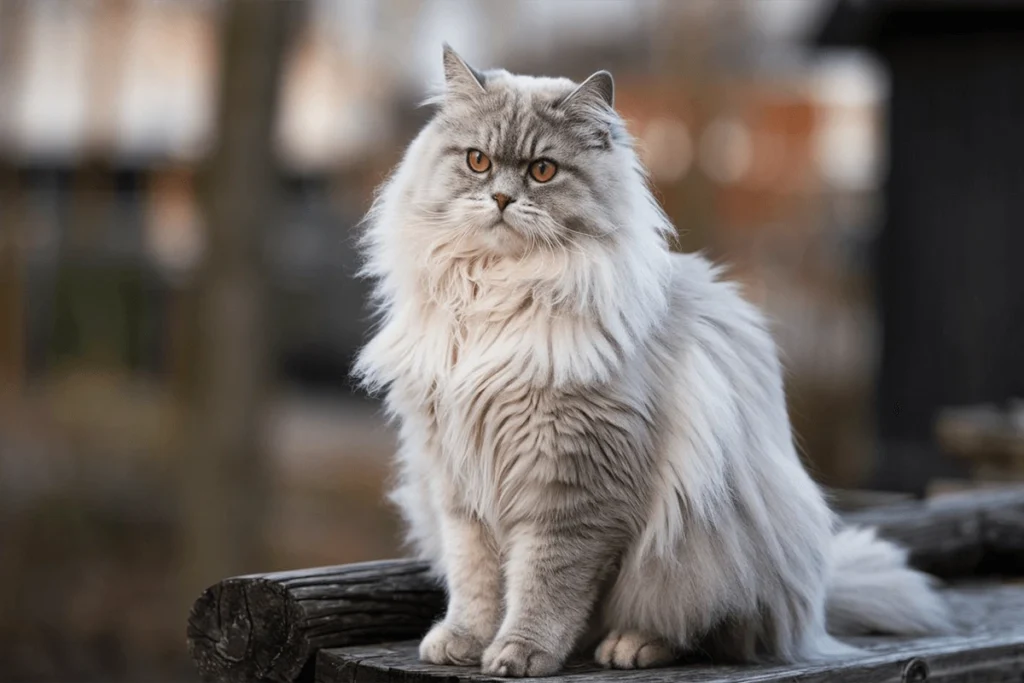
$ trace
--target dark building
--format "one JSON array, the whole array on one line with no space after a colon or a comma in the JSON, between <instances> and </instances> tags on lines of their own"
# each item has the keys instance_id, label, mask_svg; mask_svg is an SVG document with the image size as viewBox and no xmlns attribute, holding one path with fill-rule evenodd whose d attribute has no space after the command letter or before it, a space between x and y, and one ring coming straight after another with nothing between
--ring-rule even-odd
<instances>
[{"instance_id":1,"label":"dark building","mask_svg":"<svg viewBox=\"0 0 1024 683\"><path fill-rule=\"evenodd\" d=\"M1024 396L1024 2L1013 0L839 0L816 38L820 47L865 47L881 59L891 76L887 152L890 171L884 187L885 216L875 252L876 287L883 331L881 364L877 390L877 422L882 449L873 484L881 488L921 492L930 478L956 473L960 465L940 452L934 437L935 418L942 407L991 402Z\"/></svg>"}]
</instances>

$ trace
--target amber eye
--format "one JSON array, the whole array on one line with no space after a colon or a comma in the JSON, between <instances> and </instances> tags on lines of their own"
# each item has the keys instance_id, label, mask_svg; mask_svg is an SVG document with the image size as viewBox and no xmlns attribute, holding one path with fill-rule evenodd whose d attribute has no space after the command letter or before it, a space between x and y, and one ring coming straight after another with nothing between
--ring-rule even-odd
<instances>
[{"instance_id":1,"label":"amber eye","mask_svg":"<svg viewBox=\"0 0 1024 683\"><path fill-rule=\"evenodd\" d=\"M467 162L470 169L477 173L483 173L489 170L491 166L491 161L484 153L476 149L469 149L467 153Z\"/></svg>"},{"instance_id":2,"label":"amber eye","mask_svg":"<svg viewBox=\"0 0 1024 683\"><path fill-rule=\"evenodd\" d=\"M555 175L557 170L557 166L554 162L547 159L539 159L530 164L529 168L529 172L533 179L540 183L545 183L551 180Z\"/></svg>"}]
</instances>

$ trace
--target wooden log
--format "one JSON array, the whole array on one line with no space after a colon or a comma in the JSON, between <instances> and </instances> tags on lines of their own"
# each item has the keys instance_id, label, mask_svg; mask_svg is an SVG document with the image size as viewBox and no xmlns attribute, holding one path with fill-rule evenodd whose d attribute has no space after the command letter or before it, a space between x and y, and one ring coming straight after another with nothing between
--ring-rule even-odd
<instances>
[{"instance_id":1,"label":"wooden log","mask_svg":"<svg viewBox=\"0 0 1024 683\"><path fill-rule=\"evenodd\" d=\"M444 594L423 563L409 560L388 561L231 578L207 589L193 606L188 625L188 638L191 655L203 680L227 683L262 681L285 683L313 676L309 662L317 650L409 639L421 636L444 610ZM880 533L909 547L913 564L943 578L971 576L985 571L1024 574L1024 489L1002 492L955 496L844 515L846 523L879 527Z\"/></svg>"},{"instance_id":2,"label":"wooden log","mask_svg":"<svg viewBox=\"0 0 1024 683\"><path fill-rule=\"evenodd\" d=\"M1024 664L1024 587L995 585L946 590L947 599L958 618L958 632L949 636L918 638L881 637L848 639L863 651L835 662L787 665L739 665L692 659L670 667L632 671L611 671L598 668L587 653L581 653L559 674L544 680L553 683L669 683L675 681L698 681L702 683L778 682L827 683L842 681L849 683L919 683L925 681L1019 681ZM320 683L466 683L497 682L505 680L481 675L478 669L429 665L418 661L416 641L408 642L324 650L317 655L315 682Z\"/></svg>"},{"instance_id":3,"label":"wooden log","mask_svg":"<svg viewBox=\"0 0 1024 683\"><path fill-rule=\"evenodd\" d=\"M424 563L407 560L393 560L233 578L214 585L203 593L191 610L187 632L190 653L203 680L229 683L251 683L257 681L290 682L311 677L306 663L321 648L419 637L444 609L444 594Z\"/></svg>"},{"instance_id":4,"label":"wooden log","mask_svg":"<svg viewBox=\"0 0 1024 683\"><path fill-rule=\"evenodd\" d=\"M1015 488L1002 491L987 491L950 495L930 500L861 511L844 516L843 520L848 524L877 527L881 535L902 545L910 551L910 561L916 567L943 579L953 579L989 574L1024 575L1024 489Z\"/></svg>"}]
</instances>

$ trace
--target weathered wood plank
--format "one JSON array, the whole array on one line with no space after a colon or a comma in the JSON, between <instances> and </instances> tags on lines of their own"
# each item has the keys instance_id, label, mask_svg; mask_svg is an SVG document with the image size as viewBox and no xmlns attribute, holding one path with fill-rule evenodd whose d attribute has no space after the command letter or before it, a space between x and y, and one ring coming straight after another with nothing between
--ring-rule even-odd
<instances>
[{"instance_id":1,"label":"weathered wood plank","mask_svg":"<svg viewBox=\"0 0 1024 683\"><path fill-rule=\"evenodd\" d=\"M422 563L406 560L380 562L230 578L211 587L195 602L188 623L188 639L191 655L203 679L226 683L264 681L287 683L312 675L307 663L317 650L418 638L444 610L444 595ZM849 523L879 526L882 534L908 546L913 564L944 578L967 577L991 570L1007 574L1024 574L1024 490L993 493L987 492L853 513L843 517Z\"/></svg>"},{"instance_id":2,"label":"weathered wood plank","mask_svg":"<svg viewBox=\"0 0 1024 683\"><path fill-rule=\"evenodd\" d=\"M741 666L697 661L666 668L641 671L606 671L587 661L585 653L562 674L545 680L555 683L571 683L583 680L599 683L656 683L679 682L722 683L792 681L823 683L840 680L852 683L902 683L912 681L1017 681L1024 677L1024 586L996 586L947 589L947 596L959 621L957 635L919 639L863 638L849 640L863 650L863 654L830 664L779 666ZM323 650L317 655L316 683L488 683L502 680L480 674L476 669L427 665L418 661L416 641L399 643Z\"/></svg>"}]
</instances>

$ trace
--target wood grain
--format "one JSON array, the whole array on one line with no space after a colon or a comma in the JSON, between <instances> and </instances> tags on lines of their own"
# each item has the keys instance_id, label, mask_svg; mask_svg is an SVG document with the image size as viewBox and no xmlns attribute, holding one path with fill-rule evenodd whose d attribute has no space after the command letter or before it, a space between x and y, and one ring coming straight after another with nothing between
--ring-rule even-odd
<instances>
[{"instance_id":1,"label":"wood grain","mask_svg":"<svg viewBox=\"0 0 1024 683\"><path fill-rule=\"evenodd\" d=\"M710 683L797 681L804 683L825 683L840 680L846 683L899 683L915 681L1020 681L1024 675L1024 586L996 586L949 589L945 593L959 619L959 633L950 636L917 639L863 638L848 641L863 649L860 655L828 664L777 666L746 666L705 662L680 664L671 667L638 671L606 671L589 662L585 654L559 675L544 680L556 683L587 681L614 683L666 683L670 681ZM318 654L315 681L319 683L493 683L503 680L480 674L476 669L427 665L418 661L416 641L399 643L323 650Z\"/></svg>"},{"instance_id":2,"label":"wood grain","mask_svg":"<svg viewBox=\"0 0 1024 683\"><path fill-rule=\"evenodd\" d=\"M227 683L265 681L282 683L313 678L311 659L318 650L419 638L444 611L444 594L423 563L405 559L231 578L208 588L193 606L187 630L190 653L204 681ZM848 514L843 519L852 524L878 526L882 534L909 547L913 564L946 579L992 574L1024 575L1024 490L977 493Z\"/></svg>"}]
</instances>

